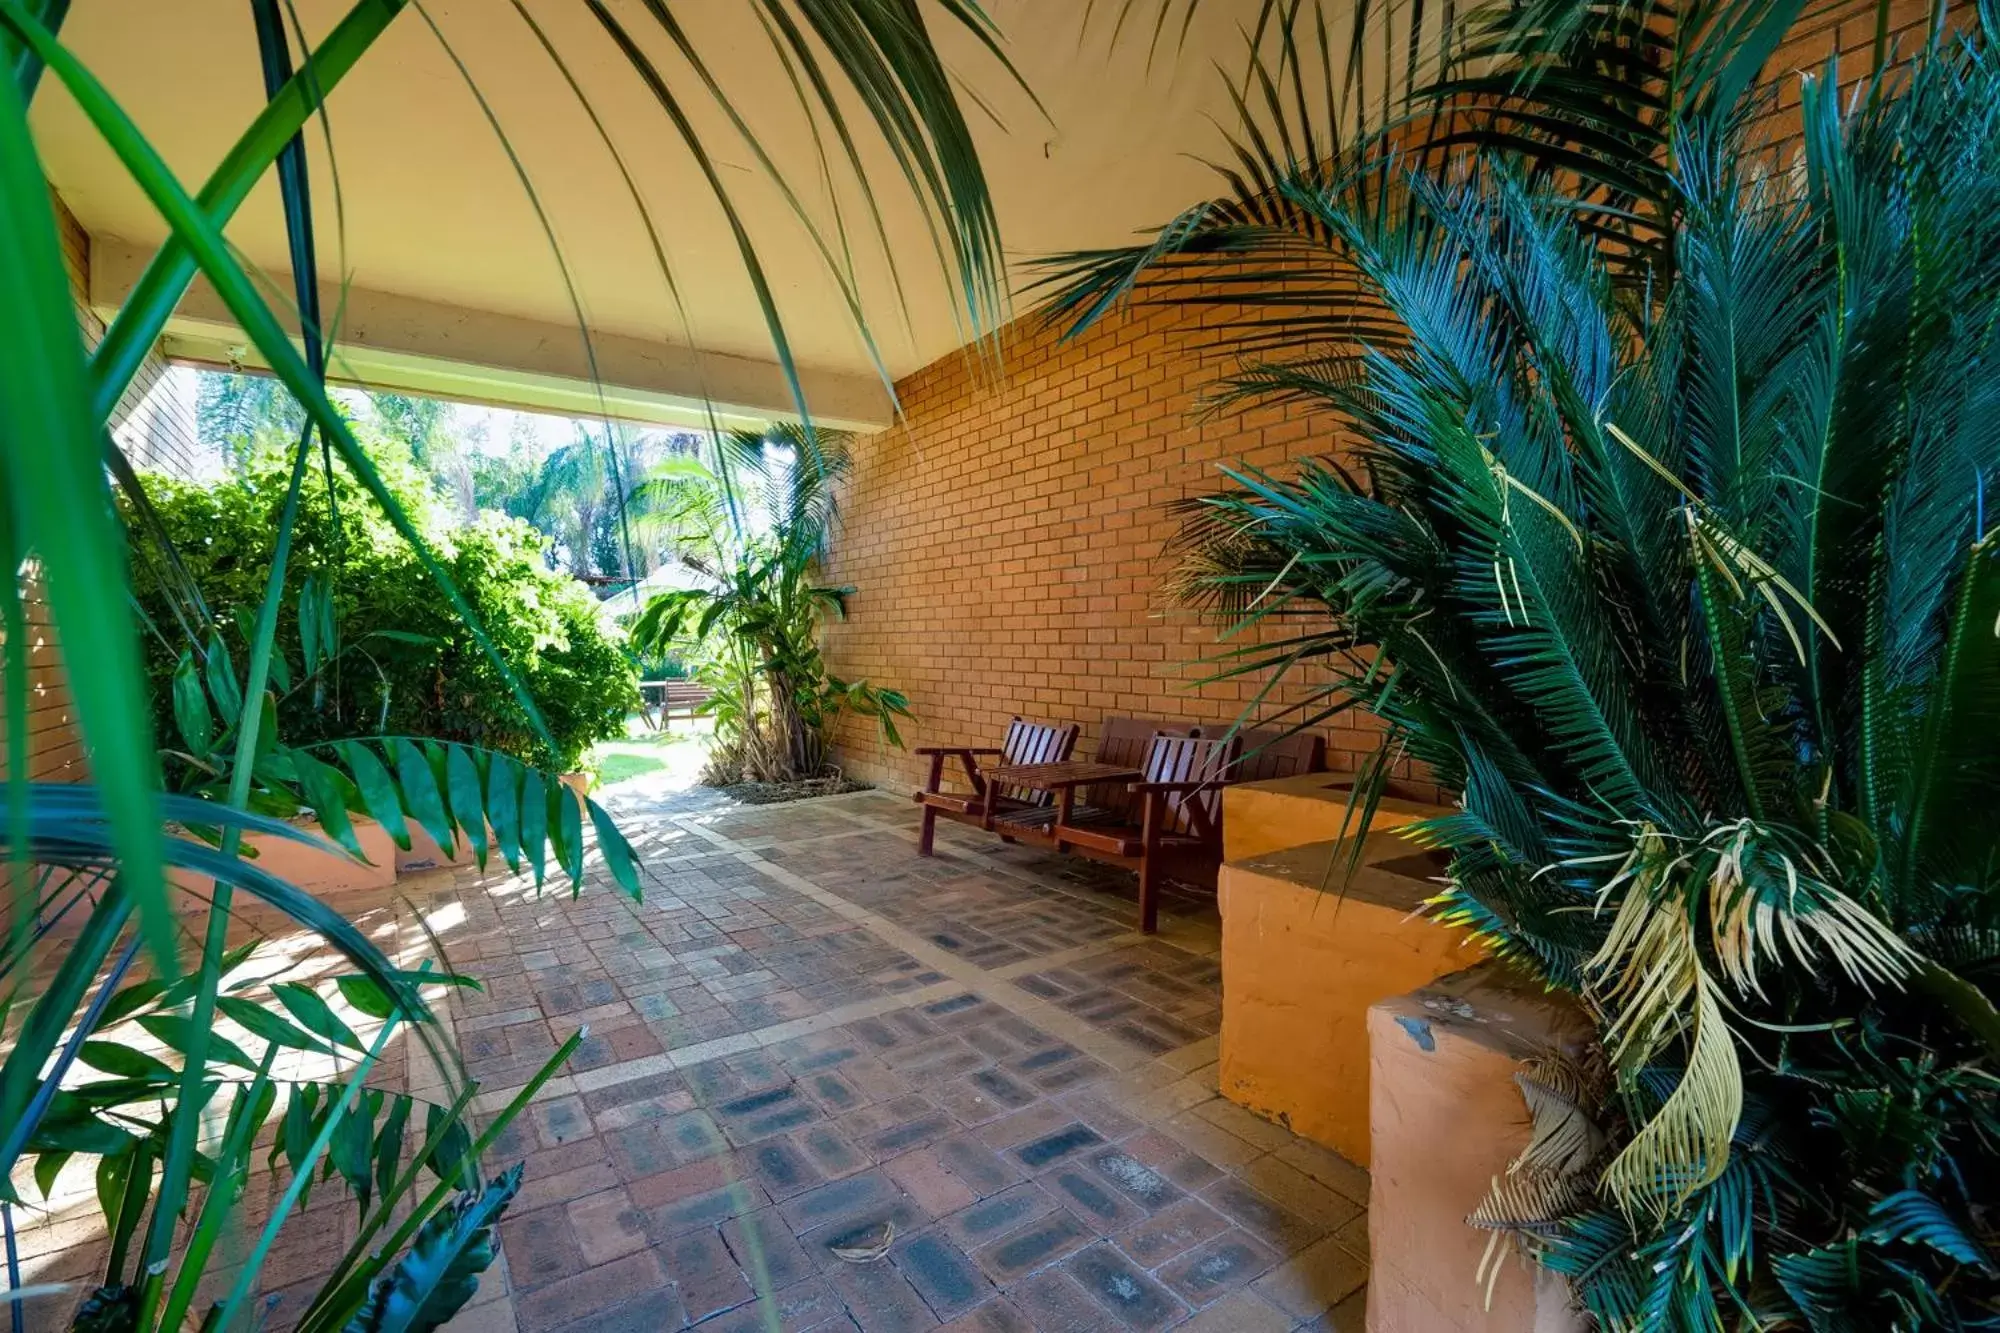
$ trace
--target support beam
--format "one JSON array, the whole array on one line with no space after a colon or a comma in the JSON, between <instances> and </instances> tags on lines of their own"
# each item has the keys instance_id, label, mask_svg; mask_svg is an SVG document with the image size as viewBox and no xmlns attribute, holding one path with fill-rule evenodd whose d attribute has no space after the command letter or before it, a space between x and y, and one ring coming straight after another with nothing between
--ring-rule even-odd
<instances>
[{"instance_id":1,"label":"support beam","mask_svg":"<svg viewBox=\"0 0 2000 1333\"><path fill-rule=\"evenodd\" d=\"M777 363L609 333L593 334L598 378L594 384L579 329L367 289L325 286L322 308L340 312L329 377L339 383L529 410L705 428L713 417L723 428L753 428L797 416L789 387ZM205 281L195 283L164 332L163 349L170 358L218 367L260 370L265 368ZM891 395L878 378L802 369L800 377L815 423L831 429L875 431L892 424ZM116 238L91 238L90 303L107 320L126 299L150 255ZM290 275L272 272L268 279L289 291Z\"/></svg>"}]
</instances>

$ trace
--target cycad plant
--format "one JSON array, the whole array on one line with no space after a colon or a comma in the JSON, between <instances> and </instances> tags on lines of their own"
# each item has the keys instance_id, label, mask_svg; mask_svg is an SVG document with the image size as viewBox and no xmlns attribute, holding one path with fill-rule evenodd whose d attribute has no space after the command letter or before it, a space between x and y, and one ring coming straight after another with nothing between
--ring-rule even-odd
<instances>
[{"instance_id":1,"label":"cycad plant","mask_svg":"<svg viewBox=\"0 0 2000 1333\"><path fill-rule=\"evenodd\" d=\"M905 695L865 681L847 682L829 674L819 646L823 622L843 615L853 588L823 582L823 564L837 513L836 489L852 465L846 438L807 427L782 425L765 432L737 432L718 438L712 462L689 458L668 460L634 491L640 530L663 539L694 585L653 595L632 625L632 646L644 654L684 653L695 661L695 676L716 691L707 710L715 720L716 741L708 767L711 781L789 783L823 776L837 726L846 713L873 718L887 743L901 745L896 719L911 716Z\"/></svg>"},{"instance_id":2,"label":"cycad plant","mask_svg":"<svg viewBox=\"0 0 2000 1333\"><path fill-rule=\"evenodd\" d=\"M1603 1068L1548 1067L1532 1086L1537 1141L1473 1221L1516 1235L1539 1261L1566 1275L1599 1327L1624 1330L1994 1328L2000 1313L2000 872L2000 540L1987 498L2000 456L2000 72L1986 6L1845 92L1833 64L1805 80L1797 158L1766 150L1773 83L1752 79L1681 102L1659 132L1642 255L1595 225L1602 191L1498 133L1443 145L1388 138L1338 162L1273 163L1262 214L1216 208L1148 256L1093 259L1068 290L1073 310L1140 280L1189 281L1162 253L1229 255L1251 340L1265 339L1223 395L1301 400L1324 410L1327 455L1283 476L1239 468L1230 490L1188 502L1177 589L1232 627L1224 673L1287 673L1308 684L1307 720L1351 706L1383 720L1385 752L1411 754L1460 797L1458 809L1417 829L1452 859L1434 910L1512 965L1577 996L1600 1023ZM1281 287L1258 262L1286 246L1295 284ZM1741 46L1705 52L1708 69L1728 68ZM1562 125L1563 82L1539 124ZM1348 291L1324 308L1297 294ZM1670 25L1650 7L1627 24Z\"/></svg>"},{"instance_id":3,"label":"cycad plant","mask_svg":"<svg viewBox=\"0 0 2000 1333\"><path fill-rule=\"evenodd\" d=\"M348 811L365 809L401 840L414 822L448 848L460 837L542 880L550 856L576 885L596 866L636 893L637 860L610 820L513 756L410 737L351 737L329 745L291 746L277 732L275 702L292 661L308 676L342 653L327 570L310 570L297 601L297 642L278 643L302 491L344 468L410 548L512 693L546 751L557 752L534 701L325 392L334 334L320 308L303 128L399 16L448 39L418 3L356 0L316 44L288 28L289 4L250 0L268 102L198 190L189 191L60 35L70 0L0 0L0 308L8 313L0 382L0 634L4 636L6 945L0 952L0 1219L14 1327L23 1316L14 1213L71 1163L92 1163L111 1244L103 1271L77 1301L77 1328L230 1330L258 1324L261 1262L317 1179L341 1178L361 1210L358 1232L296 1321L314 1332L436 1329L465 1303L494 1254L494 1223L520 1183L519 1169L486 1176L479 1158L574 1049L579 1033L473 1134L468 1117L476 1093L432 1019L440 988L472 983L441 968L398 966L363 932L308 894L261 869L243 837L318 840L267 813L310 808L327 835L353 849ZM300 413L269 569L254 605L224 607L232 635L184 567L107 428L114 410L197 272L213 287ZM754 16L804 115L841 150L816 164L822 179L844 164L866 194L853 118L878 130L928 221L962 309L978 329L994 322L1000 253L990 202L955 90L916 0L755 0ZM43 82L59 82L167 224L169 236L98 345L84 347L26 108ZM792 365L778 309L704 132L776 169L667 3L645 0L632 23L593 0L587 13L623 55L732 224L783 365ZM88 783L29 782L28 633L19 571L33 571L45 590L88 758ZM163 795L126 567L138 559L158 568L172 615L145 632L176 638L188 657L173 683L175 721L213 779L192 795ZM276 164L296 286L297 343L223 236L229 219ZM277 977L231 941L239 894L260 900L345 959L326 991ZM550 95L577 99L622 172L618 134L520 0L479 21L518 22L537 39ZM388 1042L406 1028L428 1046L446 1086L430 1098L369 1084ZM941 0L935 13L995 52L992 25L973 0ZM246 1223L246 1199L271 1136L269 1162L279 1184L269 1214ZM664 301L677 304L669 251L628 172L632 204L656 242ZM861 318L847 247L821 246L838 287ZM782 196L810 231L813 216L780 181ZM309 1076L300 1060L333 1061L335 1077Z\"/></svg>"}]
</instances>

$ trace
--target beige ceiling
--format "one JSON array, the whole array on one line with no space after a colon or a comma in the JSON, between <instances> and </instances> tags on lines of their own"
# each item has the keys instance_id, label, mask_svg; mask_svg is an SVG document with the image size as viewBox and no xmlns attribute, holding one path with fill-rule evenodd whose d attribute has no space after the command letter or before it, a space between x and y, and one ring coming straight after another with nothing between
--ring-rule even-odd
<instances>
[{"instance_id":1,"label":"beige ceiling","mask_svg":"<svg viewBox=\"0 0 2000 1333\"><path fill-rule=\"evenodd\" d=\"M427 9L463 60L541 196L591 328L636 344L674 344L764 365L772 347L723 217L654 101L578 0L527 0L606 120L662 233L688 313L684 326L661 278L640 216L580 105L507 0L430 0ZM1046 116L961 31L925 6L951 67L992 108L993 119L969 107L1011 259L1124 242L1208 192L1228 97L1211 63L1241 51L1240 28L1261 0L1207 0L1184 48L1170 45L1150 67L1141 33L1112 48L1109 0L1085 30L1085 0L988 0L1010 57L1039 98ZM485 313L573 332L576 322L558 263L500 141L420 13L411 8L330 98L331 120L345 222L345 276L355 289L449 311ZM821 182L806 122L747 0L674 0L674 11L832 240L835 198L842 205L864 303L888 369L900 377L966 340L916 208L872 132L861 136L907 299L907 323L857 191ZM262 103L253 29L245 0L77 0L64 33L192 189ZM831 380L872 375L868 352L818 251L635 0L612 0L692 106L763 257L800 365ZM34 112L49 177L99 244L151 245L164 228L52 78ZM229 236L256 265L282 275L286 250L275 186L267 181L237 217ZM323 139L310 137L322 264L333 277L342 239ZM321 36L347 7L338 0L297 0L307 31Z\"/></svg>"}]
</instances>

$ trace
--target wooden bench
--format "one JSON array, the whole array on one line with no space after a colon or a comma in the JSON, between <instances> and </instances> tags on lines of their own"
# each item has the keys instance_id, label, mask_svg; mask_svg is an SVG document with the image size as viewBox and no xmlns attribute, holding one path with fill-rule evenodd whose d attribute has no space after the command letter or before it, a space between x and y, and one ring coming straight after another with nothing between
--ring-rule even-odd
<instances>
[{"instance_id":1,"label":"wooden bench","mask_svg":"<svg viewBox=\"0 0 2000 1333\"><path fill-rule=\"evenodd\" d=\"M1231 783L1264 781L1327 771L1327 749L1324 737L1313 733L1293 733L1288 735L1277 729L1251 729L1242 732L1241 756L1230 776Z\"/></svg>"},{"instance_id":2,"label":"wooden bench","mask_svg":"<svg viewBox=\"0 0 2000 1333\"><path fill-rule=\"evenodd\" d=\"M1241 736L1204 737L1196 727L1183 737L1160 732L1151 738L1140 780L1126 786L1135 807L1121 816L1087 808L1079 813L1072 803L1073 788L1064 789L1050 837L1057 848L1138 872L1140 929L1147 934L1157 930L1159 889L1166 878L1214 886L1221 863L1221 793L1240 754Z\"/></svg>"},{"instance_id":3,"label":"wooden bench","mask_svg":"<svg viewBox=\"0 0 2000 1333\"><path fill-rule=\"evenodd\" d=\"M666 679L640 682L642 712L650 726L657 730L670 730L670 721L676 713L691 719L699 715L713 694L707 687L688 679ZM657 701L659 719L656 723L651 709Z\"/></svg>"},{"instance_id":4,"label":"wooden bench","mask_svg":"<svg viewBox=\"0 0 2000 1333\"><path fill-rule=\"evenodd\" d=\"M932 758L927 786L913 797L924 810L918 853L933 855L935 822L940 816L982 828L1002 838L1124 866L1139 873L1141 928L1156 930L1160 883L1169 878L1213 887L1221 861L1221 791L1226 785L1323 770L1325 746L1320 737L1256 729L1235 734L1172 721L1130 717L1106 718L1092 761L1071 762L1076 726L1028 722L1016 717L1001 748L923 747L916 751ZM969 791L946 790L947 760L958 757Z\"/></svg>"},{"instance_id":5,"label":"wooden bench","mask_svg":"<svg viewBox=\"0 0 2000 1333\"><path fill-rule=\"evenodd\" d=\"M986 781L980 760L998 760L1001 766L1067 761L1077 740L1078 729L1075 723L1056 724L1030 721L1017 716L1011 720L1000 747L984 748L941 746L919 747L914 752L931 760L926 788L913 795L923 812L918 849L921 855L933 855L936 819L940 816L989 829L997 815L1012 817L1050 806L1050 794L1012 789L993 790ZM948 759L958 759L969 791L958 792L945 789Z\"/></svg>"}]
</instances>

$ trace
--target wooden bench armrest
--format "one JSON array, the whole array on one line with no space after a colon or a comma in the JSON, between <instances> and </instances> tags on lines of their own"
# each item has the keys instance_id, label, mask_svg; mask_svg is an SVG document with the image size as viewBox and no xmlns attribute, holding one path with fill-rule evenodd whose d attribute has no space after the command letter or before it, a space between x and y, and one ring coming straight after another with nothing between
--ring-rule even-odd
<instances>
[{"instance_id":1,"label":"wooden bench armrest","mask_svg":"<svg viewBox=\"0 0 2000 1333\"><path fill-rule=\"evenodd\" d=\"M924 746L915 748L913 753L923 756L944 755L996 756L1004 754L1002 749L964 746Z\"/></svg>"},{"instance_id":2,"label":"wooden bench armrest","mask_svg":"<svg viewBox=\"0 0 2000 1333\"><path fill-rule=\"evenodd\" d=\"M1141 782L1128 784L1127 790L1134 794L1153 793L1189 793L1214 789L1230 785L1225 779L1210 779L1201 781L1159 782Z\"/></svg>"},{"instance_id":3,"label":"wooden bench armrest","mask_svg":"<svg viewBox=\"0 0 2000 1333\"><path fill-rule=\"evenodd\" d=\"M1109 779L1099 777L1082 777L1076 778L1040 780L1036 784L1037 788L1053 792L1071 790L1080 786L1107 785L1118 780L1115 776Z\"/></svg>"}]
</instances>

